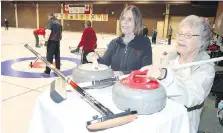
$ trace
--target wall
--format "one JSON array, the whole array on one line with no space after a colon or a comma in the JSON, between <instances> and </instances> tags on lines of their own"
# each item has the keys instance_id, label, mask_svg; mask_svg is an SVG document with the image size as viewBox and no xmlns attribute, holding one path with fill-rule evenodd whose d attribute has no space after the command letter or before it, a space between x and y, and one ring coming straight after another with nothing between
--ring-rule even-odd
<instances>
[{"instance_id":1,"label":"wall","mask_svg":"<svg viewBox=\"0 0 223 133\"><path fill-rule=\"evenodd\" d=\"M163 4L153 5L155 4L147 5L139 4L141 5L136 5L140 10L142 14L143 20L144 25L146 25L148 29L148 33L150 37L152 34L153 28L156 28L157 26L157 21L164 21L164 17L163 13L165 13L165 5Z\"/></svg>"},{"instance_id":2,"label":"wall","mask_svg":"<svg viewBox=\"0 0 223 133\"><path fill-rule=\"evenodd\" d=\"M186 17L184 16L171 16L169 22L170 20L169 26L170 24L173 30L172 37L173 38L175 38L176 34L178 30L179 26L178 26L180 22L181 21Z\"/></svg>"},{"instance_id":3,"label":"wall","mask_svg":"<svg viewBox=\"0 0 223 133\"><path fill-rule=\"evenodd\" d=\"M61 5L57 3L53 2L46 2L48 3L44 2L39 2L39 27L41 28L45 28L48 22L48 13L52 12L59 13L61 12L60 7L61 9Z\"/></svg>"},{"instance_id":4,"label":"wall","mask_svg":"<svg viewBox=\"0 0 223 133\"><path fill-rule=\"evenodd\" d=\"M94 4L93 7L93 14L108 14L108 21L101 22L97 21L94 21L93 23L93 27L94 27L96 32L109 33L115 34L116 33L116 29L117 21L119 18L121 13L125 6L123 5L125 4L115 4L111 5L105 4L107 5L103 4ZM114 14L111 13L114 12Z\"/></svg>"},{"instance_id":5,"label":"wall","mask_svg":"<svg viewBox=\"0 0 223 133\"><path fill-rule=\"evenodd\" d=\"M101 13L110 15L107 22L100 22L94 21L92 24L96 32L109 33L115 34L116 32L117 21L119 18L121 13L125 6L124 2L120 3L108 4L99 4L96 2L93 3L93 13L96 14L101 14ZM216 15L216 9L212 7L205 7L193 6L190 4L186 4L182 5L170 5L170 24L177 25L181 19L180 18L191 14L195 14L201 16L208 17L212 17ZM142 14L143 18L144 25L148 27L150 37L152 34L152 29L157 26L157 21L164 21L164 15L166 6L165 3L148 4L144 4L134 3L140 10ZM18 23L19 27L24 28L36 28L37 26L36 11L35 2L28 2L26 1L22 2L18 1L13 3L18 3ZM39 1L39 27L45 27L48 21L48 13L53 12L60 13L61 11L60 2L50 1ZM1 19L4 23L4 16L8 16L10 26L15 26L15 14L14 8L12 2L6 2L2 1L2 15ZM77 31L83 31L84 25L84 21L80 21L64 20L64 24L63 26L64 30ZM78 2L69 1L65 3L73 4L77 4ZM81 3L86 4L87 2ZM174 31L178 30L176 28ZM114 12L114 14L111 13Z\"/></svg>"},{"instance_id":6,"label":"wall","mask_svg":"<svg viewBox=\"0 0 223 133\"><path fill-rule=\"evenodd\" d=\"M94 21L92 24L96 32L109 33L115 34L116 32L117 21L119 18L121 13L125 6L125 4L121 3L123 4L93 4L93 14L108 14L109 16L108 20L110 20L106 22L102 22ZM35 3L31 2L17 2L18 4L18 23L19 27L28 28L35 28L37 27L36 16L36 10ZM158 20L163 20L163 12L165 9L165 5L146 5L140 4L135 6L139 7L143 15L143 20L144 24L148 27L150 36L152 33L152 28L157 26L156 25ZM60 7L60 3L56 2L39 1L39 21L40 27L45 27L47 23L48 19L47 16L49 12L57 12L57 13L61 12ZM83 31L84 25L84 21L78 21L64 20L64 30L77 31ZM76 2L66 2L69 4L76 4ZM14 20L15 17L12 15L14 15L14 11L13 11L10 16L12 16ZM2 12L10 12L3 8L5 10ZM114 14L111 13L114 12Z\"/></svg>"},{"instance_id":7,"label":"wall","mask_svg":"<svg viewBox=\"0 0 223 133\"><path fill-rule=\"evenodd\" d=\"M223 11L223 1L219 1L216 15L216 18L220 16Z\"/></svg>"},{"instance_id":8,"label":"wall","mask_svg":"<svg viewBox=\"0 0 223 133\"><path fill-rule=\"evenodd\" d=\"M93 22L93 27L95 28L96 32L112 33L115 34L116 32L117 19L118 21L120 16L120 15L125 6L124 4L103 5L102 4L98 5L93 5L93 13L97 14L104 13L108 13L109 15L109 21L107 22ZM163 13L165 9L165 5L164 4L154 5L149 5L137 4L133 4L139 8L142 14L144 26L145 24L148 28L149 35L152 35L152 28L156 27L157 23L157 21L161 20L165 20L164 19ZM113 10L114 14L110 14Z\"/></svg>"},{"instance_id":9,"label":"wall","mask_svg":"<svg viewBox=\"0 0 223 133\"><path fill-rule=\"evenodd\" d=\"M18 20L18 27L21 28L35 28L37 27L36 12L36 8L35 4L34 4L30 2L25 2L27 3L21 3L17 4L17 8Z\"/></svg>"},{"instance_id":10,"label":"wall","mask_svg":"<svg viewBox=\"0 0 223 133\"><path fill-rule=\"evenodd\" d=\"M171 5L170 8L170 15L173 16L186 16L194 14L193 15L208 17L212 17L215 16L217 9L215 6L202 6L196 5L198 6L194 6L191 4L186 4L184 5Z\"/></svg>"},{"instance_id":11,"label":"wall","mask_svg":"<svg viewBox=\"0 0 223 133\"><path fill-rule=\"evenodd\" d=\"M221 2L223 1L219 2L217 11L216 16L215 23L215 27L214 32L223 37L223 2Z\"/></svg>"},{"instance_id":12,"label":"wall","mask_svg":"<svg viewBox=\"0 0 223 133\"><path fill-rule=\"evenodd\" d=\"M14 5L9 2L1 2L1 26L4 26L4 19L6 18L8 20L10 28L11 27L16 27L15 16L15 10Z\"/></svg>"},{"instance_id":13,"label":"wall","mask_svg":"<svg viewBox=\"0 0 223 133\"><path fill-rule=\"evenodd\" d=\"M216 8L214 8L214 6L207 7L209 6L204 7L196 6L192 6L191 4L185 5L175 5L170 6L170 16L169 25L171 25L173 29L173 34L172 36L174 39L178 30L178 26L181 21L182 20L187 16L192 15L196 15L201 17L205 17L209 19L209 22L211 26L212 27L214 23L214 17L213 17L216 12ZM188 10L185 10L186 9Z\"/></svg>"}]
</instances>

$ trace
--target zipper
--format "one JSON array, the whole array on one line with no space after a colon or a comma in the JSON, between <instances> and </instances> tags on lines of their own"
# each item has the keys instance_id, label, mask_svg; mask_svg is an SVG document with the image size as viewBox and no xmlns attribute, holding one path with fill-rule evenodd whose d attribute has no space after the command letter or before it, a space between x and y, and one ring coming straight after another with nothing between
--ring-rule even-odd
<instances>
[{"instance_id":1,"label":"zipper","mask_svg":"<svg viewBox=\"0 0 223 133\"><path fill-rule=\"evenodd\" d=\"M125 64L127 64L127 58L128 58L127 54L128 44L130 43L126 44L124 57L125 59ZM127 65L125 65L125 69L127 70Z\"/></svg>"},{"instance_id":2,"label":"zipper","mask_svg":"<svg viewBox=\"0 0 223 133\"><path fill-rule=\"evenodd\" d=\"M126 54L127 52L127 48L128 44L126 44L125 51Z\"/></svg>"}]
</instances>

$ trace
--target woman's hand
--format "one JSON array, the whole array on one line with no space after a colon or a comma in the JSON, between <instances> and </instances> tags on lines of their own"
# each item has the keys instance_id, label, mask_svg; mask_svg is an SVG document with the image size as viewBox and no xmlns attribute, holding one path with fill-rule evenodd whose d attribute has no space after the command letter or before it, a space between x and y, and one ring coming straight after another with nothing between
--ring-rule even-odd
<instances>
[{"instance_id":1,"label":"woman's hand","mask_svg":"<svg viewBox=\"0 0 223 133\"><path fill-rule=\"evenodd\" d=\"M94 52L90 52L86 57L87 61L89 62L93 62L94 59L98 60L97 59L99 58L98 54Z\"/></svg>"},{"instance_id":2,"label":"woman's hand","mask_svg":"<svg viewBox=\"0 0 223 133\"><path fill-rule=\"evenodd\" d=\"M148 70L146 77L150 79L157 80L158 79L162 79L164 74L163 75L163 70L160 68L154 65L148 65L150 66L145 66L140 69L140 71L143 71Z\"/></svg>"}]
</instances>

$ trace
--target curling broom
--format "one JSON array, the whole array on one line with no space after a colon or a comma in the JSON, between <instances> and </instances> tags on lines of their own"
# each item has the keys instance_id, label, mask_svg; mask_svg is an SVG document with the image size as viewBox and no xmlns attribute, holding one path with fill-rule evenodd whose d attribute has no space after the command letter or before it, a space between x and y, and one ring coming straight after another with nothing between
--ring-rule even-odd
<instances>
[{"instance_id":1,"label":"curling broom","mask_svg":"<svg viewBox=\"0 0 223 133\"><path fill-rule=\"evenodd\" d=\"M50 63L45 59L38 53L27 44L24 46L29 50L41 60L59 76L68 83L71 87L82 95L85 99L85 101L98 111L98 112L102 114L103 117L99 118L98 117L97 115L93 117L93 120L89 121L88 121L86 126L89 131L97 131L104 130L110 128L116 127L131 122L137 118L137 111L133 111L127 110L124 112L117 114L115 114L108 109L86 92L73 81L69 78L67 77Z\"/></svg>"}]
</instances>

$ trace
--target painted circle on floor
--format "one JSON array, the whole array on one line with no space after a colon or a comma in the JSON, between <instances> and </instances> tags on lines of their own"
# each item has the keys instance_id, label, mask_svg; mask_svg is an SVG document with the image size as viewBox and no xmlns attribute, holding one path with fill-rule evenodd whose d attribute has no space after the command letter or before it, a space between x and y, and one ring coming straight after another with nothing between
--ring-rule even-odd
<instances>
[{"instance_id":1,"label":"painted circle on floor","mask_svg":"<svg viewBox=\"0 0 223 133\"><path fill-rule=\"evenodd\" d=\"M52 72L52 69L50 75L44 75L41 73L31 72L27 72L19 70L16 70L12 68L12 65L16 63L27 61L33 60L32 61L33 63L36 59L36 57L27 57L23 58L18 58L14 60L8 60L1 62L1 75L6 76L16 77L25 78L47 78L58 77L57 75ZM65 57L61 57L61 62L64 61L68 61L76 63L77 65L80 64L80 59ZM62 70L61 72L66 76L72 75L73 68L66 70ZM31 66L30 69L32 69ZM27 65L29 65L28 63ZM43 70L44 72L44 69Z\"/></svg>"}]
</instances>

